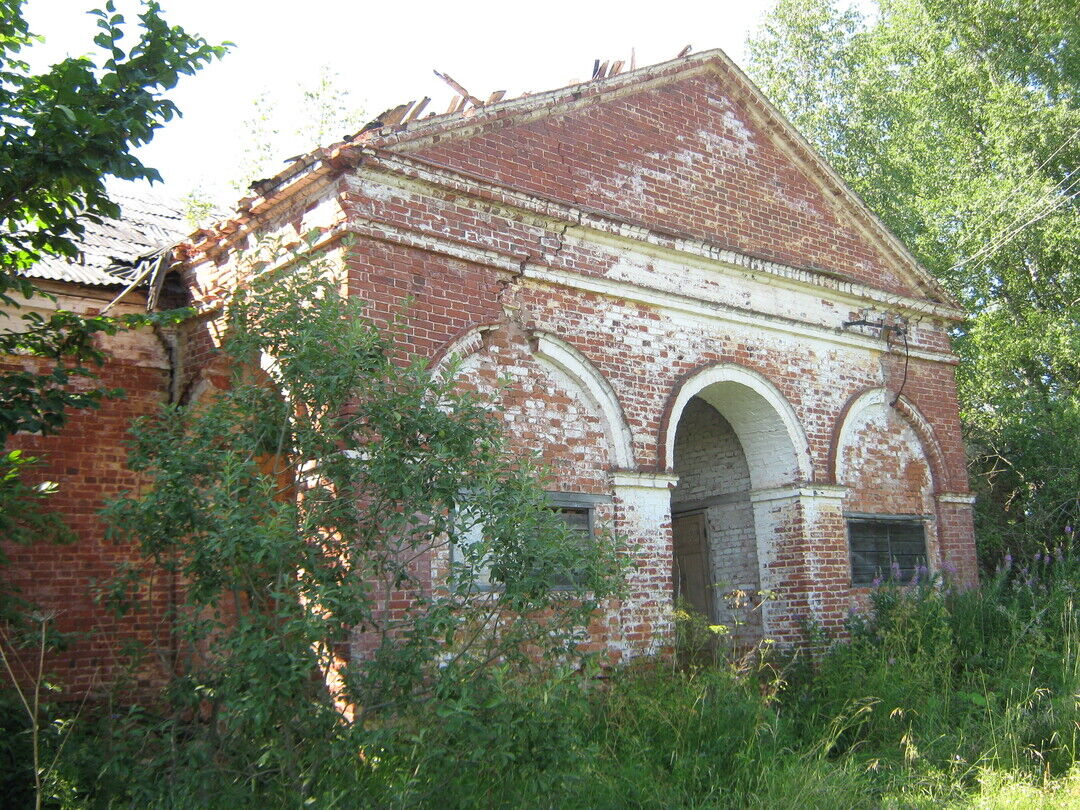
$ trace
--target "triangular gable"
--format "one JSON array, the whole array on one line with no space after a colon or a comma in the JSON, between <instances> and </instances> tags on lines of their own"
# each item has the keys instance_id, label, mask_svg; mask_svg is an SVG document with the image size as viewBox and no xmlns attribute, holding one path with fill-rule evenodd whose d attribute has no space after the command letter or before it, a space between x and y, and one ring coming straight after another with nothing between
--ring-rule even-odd
<instances>
[{"instance_id":1,"label":"triangular gable","mask_svg":"<svg viewBox=\"0 0 1080 810\"><path fill-rule=\"evenodd\" d=\"M374 133L367 142L574 205L605 211L618 218L714 242L742 253L793 266L818 268L897 294L948 302L946 292L723 53L716 50L609 78L477 109L470 114L425 119L393 132Z\"/></svg>"}]
</instances>

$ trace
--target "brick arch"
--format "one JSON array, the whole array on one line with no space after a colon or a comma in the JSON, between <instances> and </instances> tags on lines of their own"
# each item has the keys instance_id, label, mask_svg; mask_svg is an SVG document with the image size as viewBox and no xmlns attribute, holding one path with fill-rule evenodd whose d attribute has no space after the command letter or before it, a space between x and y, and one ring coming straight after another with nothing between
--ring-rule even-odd
<instances>
[{"instance_id":1,"label":"brick arch","mask_svg":"<svg viewBox=\"0 0 1080 810\"><path fill-rule=\"evenodd\" d=\"M454 358L463 359L483 348L484 334L500 327L499 321L470 326L460 331L443 345L429 361L428 368L432 374L441 376Z\"/></svg>"},{"instance_id":2,"label":"brick arch","mask_svg":"<svg viewBox=\"0 0 1080 810\"><path fill-rule=\"evenodd\" d=\"M892 406L912 429L918 438L931 473L934 494L949 491L949 481L943 453L932 426L911 401L901 395ZM840 448L858 413L869 406L889 404L893 394L885 388L870 388L854 394L845 404L839 415L831 440L828 459L828 469L834 483L840 483Z\"/></svg>"},{"instance_id":3,"label":"brick arch","mask_svg":"<svg viewBox=\"0 0 1080 810\"><path fill-rule=\"evenodd\" d=\"M546 371L568 384L579 398L593 409L603 424L615 469L626 471L637 470L631 431L620 402L608 380L580 351L564 341L547 333L538 331L532 333L529 340L529 350L535 360ZM443 374L454 356L463 359L483 349L485 334L499 328L502 323L488 323L468 328L449 341L437 354L429 366L434 374Z\"/></svg>"},{"instance_id":4,"label":"brick arch","mask_svg":"<svg viewBox=\"0 0 1080 810\"><path fill-rule=\"evenodd\" d=\"M777 387L758 372L733 364L721 364L706 367L691 373L678 384L669 399L662 418L659 437L660 469L670 471L672 467L675 436L682 413L692 397L699 396L719 411L731 425L743 448L750 471L753 489L762 489L812 480L812 467L808 441L804 429L793 408Z\"/></svg>"},{"instance_id":5,"label":"brick arch","mask_svg":"<svg viewBox=\"0 0 1080 810\"><path fill-rule=\"evenodd\" d=\"M534 332L531 344L533 356L542 366L567 378L578 390L580 396L593 407L602 418L616 467L621 470L636 470L637 466L634 454L632 434L617 395L607 379L583 354L565 341L543 332Z\"/></svg>"}]
</instances>

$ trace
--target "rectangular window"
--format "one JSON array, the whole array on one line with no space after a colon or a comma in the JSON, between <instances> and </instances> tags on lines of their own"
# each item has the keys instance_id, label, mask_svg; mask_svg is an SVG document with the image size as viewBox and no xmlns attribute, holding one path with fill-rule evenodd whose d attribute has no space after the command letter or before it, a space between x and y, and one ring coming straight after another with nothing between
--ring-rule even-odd
<instances>
[{"instance_id":1,"label":"rectangular window","mask_svg":"<svg viewBox=\"0 0 1080 810\"><path fill-rule=\"evenodd\" d=\"M568 527L580 533L584 539L593 534L593 506L563 506L553 505L552 510L562 518ZM558 571L553 578L554 587L561 590L576 589L579 585L576 571Z\"/></svg>"},{"instance_id":2,"label":"rectangular window","mask_svg":"<svg viewBox=\"0 0 1080 810\"><path fill-rule=\"evenodd\" d=\"M848 519L848 528L852 585L870 585L877 579L895 578L898 569L900 582L911 581L919 566L926 565L926 546L924 521L920 518L873 516Z\"/></svg>"},{"instance_id":3,"label":"rectangular window","mask_svg":"<svg viewBox=\"0 0 1080 810\"><path fill-rule=\"evenodd\" d=\"M551 510L560 516L570 528L581 533L584 538L592 535L595 530L594 513L596 504L610 502L610 497L578 493L548 492L548 500ZM475 588L480 591L489 591L501 589L499 583L491 581L490 566L484 566L475 571ZM573 570L556 573L553 578L554 589L567 590L578 588ZM461 539L463 545L470 545L481 540L483 536L483 527L477 523ZM451 546L451 561L462 562L461 551Z\"/></svg>"}]
</instances>

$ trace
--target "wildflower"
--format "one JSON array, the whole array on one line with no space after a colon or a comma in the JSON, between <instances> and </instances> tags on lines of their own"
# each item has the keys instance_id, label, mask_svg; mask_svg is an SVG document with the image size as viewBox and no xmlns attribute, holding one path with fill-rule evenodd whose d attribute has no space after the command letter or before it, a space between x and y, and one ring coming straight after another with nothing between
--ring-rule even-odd
<instances>
[{"instance_id":1,"label":"wildflower","mask_svg":"<svg viewBox=\"0 0 1080 810\"><path fill-rule=\"evenodd\" d=\"M893 560L891 564L890 569L891 577L893 581L899 581L901 577L901 572L899 564L896 560Z\"/></svg>"},{"instance_id":2,"label":"wildflower","mask_svg":"<svg viewBox=\"0 0 1080 810\"><path fill-rule=\"evenodd\" d=\"M882 585L882 578L880 575L874 577L871 583L871 587L876 589Z\"/></svg>"},{"instance_id":3,"label":"wildflower","mask_svg":"<svg viewBox=\"0 0 1080 810\"><path fill-rule=\"evenodd\" d=\"M1004 558L1005 569L1011 568L1013 562L1013 558L1011 552L1007 552Z\"/></svg>"}]
</instances>

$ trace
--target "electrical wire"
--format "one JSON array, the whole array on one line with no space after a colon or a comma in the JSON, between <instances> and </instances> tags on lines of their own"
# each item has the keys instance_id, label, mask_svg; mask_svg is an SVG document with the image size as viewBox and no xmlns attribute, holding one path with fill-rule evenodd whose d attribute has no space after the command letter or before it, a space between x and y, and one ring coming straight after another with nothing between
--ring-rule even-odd
<instances>
[{"instance_id":1,"label":"electrical wire","mask_svg":"<svg viewBox=\"0 0 1080 810\"><path fill-rule=\"evenodd\" d=\"M976 231L988 223L999 211L1003 210L1008 203L1022 187L1027 180L1036 175L1059 153L1073 140L1080 135L1080 127L1076 128L1047 158L1034 169L1028 171L1020 181L1015 184L1007 196L975 226L971 230Z\"/></svg>"},{"instance_id":2,"label":"electrical wire","mask_svg":"<svg viewBox=\"0 0 1080 810\"><path fill-rule=\"evenodd\" d=\"M971 264L985 255L996 252L1026 228L1044 218L1080 194L1080 175L1064 188L1056 187L1046 192L1041 198L1023 207L1015 218L996 236L986 245L974 254L955 264L952 269L956 269ZM1018 221L1034 207L1050 201L1057 195L1057 201L1037 213L1021 225L1014 227ZM1080 171L1079 167L1069 174L1066 179Z\"/></svg>"}]
</instances>

